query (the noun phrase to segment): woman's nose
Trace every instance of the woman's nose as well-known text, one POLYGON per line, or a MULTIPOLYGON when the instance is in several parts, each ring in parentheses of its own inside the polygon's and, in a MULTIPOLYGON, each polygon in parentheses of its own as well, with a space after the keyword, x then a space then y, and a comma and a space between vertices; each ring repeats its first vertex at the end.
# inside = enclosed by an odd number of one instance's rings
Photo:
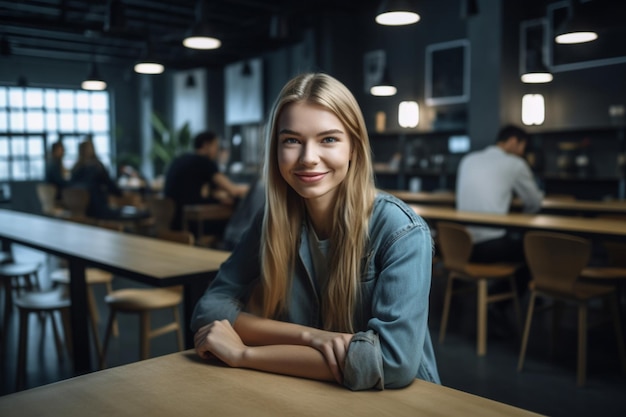
POLYGON ((305 143, 302 147, 300 155, 300 163, 307 165, 312 165, 316 164, 319 160, 317 149, 313 144, 305 143))

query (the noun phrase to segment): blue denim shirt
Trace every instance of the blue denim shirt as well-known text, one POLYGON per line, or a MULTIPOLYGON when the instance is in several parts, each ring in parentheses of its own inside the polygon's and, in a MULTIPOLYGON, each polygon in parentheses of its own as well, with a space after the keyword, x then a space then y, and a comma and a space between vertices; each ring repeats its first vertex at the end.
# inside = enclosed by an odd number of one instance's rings
MULTIPOLYGON (((380 191, 376 198, 370 223, 369 238, 361 280, 361 291, 354 318, 355 332, 348 350, 344 371, 344 385, 352 390, 398 388, 409 385, 415 377, 440 384, 435 357, 428 327, 429 295, 430 290, 433 244, 429 228, 423 219, 399 199, 380 191)), ((193 331, 213 321, 226 319, 234 323, 260 276, 260 248, 261 218, 257 217, 196 306, 191 325, 193 331)), ((320 298, 316 287, 307 234, 307 227, 303 227, 298 258, 295 268, 287 309, 281 320, 321 328, 320 298)))

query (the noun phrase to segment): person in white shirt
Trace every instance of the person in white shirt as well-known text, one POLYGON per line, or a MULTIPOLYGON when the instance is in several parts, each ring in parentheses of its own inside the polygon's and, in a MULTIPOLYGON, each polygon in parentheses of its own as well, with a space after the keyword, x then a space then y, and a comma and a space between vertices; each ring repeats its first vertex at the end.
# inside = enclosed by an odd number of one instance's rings
MULTIPOLYGON (((522 129, 511 124, 502 128, 497 137, 496 143, 482 150, 469 153, 460 162, 457 174, 456 193, 456 210, 501 214, 508 213, 514 195, 522 201, 524 212, 536 212, 540 210, 543 194, 538 187, 529 166, 523 157, 528 141, 528 134, 522 129)), ((498 262, 524 262, 523 242, 520 236, 502 229, 479 227, 468 227, 474 244, 470 261, 484 263, 498 262)), ((518 291, 522 292, 527 288, 528 271, 522 268, 517 275, 518 291)))

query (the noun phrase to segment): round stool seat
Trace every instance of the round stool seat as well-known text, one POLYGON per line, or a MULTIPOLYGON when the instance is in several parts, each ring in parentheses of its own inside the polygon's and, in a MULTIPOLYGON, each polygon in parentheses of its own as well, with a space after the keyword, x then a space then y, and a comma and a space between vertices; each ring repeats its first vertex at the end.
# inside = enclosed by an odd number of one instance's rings
POLYGON ((63 291, 53 290, 54 291, 36 292, 27 292, 14 300, 15 305, 20 309, 41 311, 58 310, 70 307, 71 301, 63 291))
POLYGON ((11 262, 13 258, 12 257, 11 253, 7 252, 0 252, 0 264, 11 262))
MULTIPOLYGON (((113 278, 113 274, 109 272, 96 268, 87 268, 85 272, 85 280, 88 285, 95 284, 105 284, 111 282, 113 278)), ((58 269, 51 273, 50 278, 54 281, 63 284, 68 284, 68 286, 70 282, 69 269, 58 269)))
POLYGON ((182 293, 173 289, 165 289, 157 288, 155 289, 124 289, 113 291, 105 297, 105 301, 111 308, 123 311, 138 311, 172 307, 178 305, 182 300, 182 293))
POLYGON ((0 276, 5 277, 17 277, 36 273, 39 269, 39 264, 29 263, 11 263, 0 265, 0 276))

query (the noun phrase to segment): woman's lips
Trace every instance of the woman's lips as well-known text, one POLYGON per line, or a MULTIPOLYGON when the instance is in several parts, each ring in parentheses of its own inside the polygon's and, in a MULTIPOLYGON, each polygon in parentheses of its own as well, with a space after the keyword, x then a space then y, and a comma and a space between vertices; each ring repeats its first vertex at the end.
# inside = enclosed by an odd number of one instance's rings
POLYGON ((325 172, 323 173, 319 173, 315 172, 317 173, 297 173, 295 174, 297 178, 303 182, 307 183, 311 183, 316 182, 322 179, 323 179, 326 174, 325 172))

